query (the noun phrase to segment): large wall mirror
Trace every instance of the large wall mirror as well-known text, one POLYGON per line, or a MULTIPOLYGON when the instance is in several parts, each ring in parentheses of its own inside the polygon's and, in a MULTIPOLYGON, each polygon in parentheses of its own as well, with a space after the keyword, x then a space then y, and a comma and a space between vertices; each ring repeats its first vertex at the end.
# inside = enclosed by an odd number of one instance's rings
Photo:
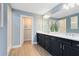
POLYGON ((4 4, 0 3, 0 27, 3 27, 3 5, 4 4))
POLYGON ((59 26, 58 24, 59 30, 59 32, 64 33, 68 32, 71 33, 71 32, 74 33, 79 32, 78 29, 78 16, 73 16, 71 17, 62 19, 58 21, 59 23, 58 22, 59 26))
MULTIPOLYGON (((49 21, 47 21, 46 23, 43 23, 47 25, 44 26, 44 28, 46 30, 48 29, 49 30, 49 33, 57 32, 57 33, 71 33, 72 32, 73 33, 79 32, 79 28, 78 27, 79 26, 78 24, 78 16, 73 16, 71 17, 69 16, 68 18, 66 17, 58 20, 55 20, 55 19, 48 19, 49 21), (47 23, 48 22, 48 23, 47 23), (48 25, 47 24, 48 24, 48 25), (47 28, 46 28, 47 27, 47 28)), ((45 22, 45 21, 44 21, 45 22)))

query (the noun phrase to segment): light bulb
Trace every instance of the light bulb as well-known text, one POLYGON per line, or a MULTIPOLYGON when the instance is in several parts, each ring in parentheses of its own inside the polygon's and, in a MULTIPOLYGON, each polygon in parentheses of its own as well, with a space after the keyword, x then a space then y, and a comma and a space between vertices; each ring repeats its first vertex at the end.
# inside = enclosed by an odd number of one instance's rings
POLYGON ((43 18, 47 19, 51 16, 48 15, 44 15, 43 18))
POLYGON ((64 4, 63 6, 63 10, 64 9, 68 10, 69 8, 68 4, 64 4))
POLYGON ((74 8, 75 6, 75 4, 71 3, 67 5, 71 8, 74 8))
POLYGON ((70 10, 68 9, 73 8, 78 4, 79 6, 78 2, 77 4, 73 3, 68 3, 70 4, 65 4, 63 5, 63 9, 70 10))
POLYGON ((79 6, 79 3, 75 3, 75 5, 79 6))

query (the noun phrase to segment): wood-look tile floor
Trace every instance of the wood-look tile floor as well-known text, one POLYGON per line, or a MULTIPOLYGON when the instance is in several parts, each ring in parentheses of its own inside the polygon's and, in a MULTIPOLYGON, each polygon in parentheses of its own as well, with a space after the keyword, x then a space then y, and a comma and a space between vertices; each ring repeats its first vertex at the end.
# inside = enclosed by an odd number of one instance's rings
POLYGON ((30 42, 32 41, 26 41, 28 42, 24 42, 23 46, 18 48, 15 48, 11 49, 10 56, 51 56, 47 51, 40 46, 36 44, 37 45, 34 45, 30 42))

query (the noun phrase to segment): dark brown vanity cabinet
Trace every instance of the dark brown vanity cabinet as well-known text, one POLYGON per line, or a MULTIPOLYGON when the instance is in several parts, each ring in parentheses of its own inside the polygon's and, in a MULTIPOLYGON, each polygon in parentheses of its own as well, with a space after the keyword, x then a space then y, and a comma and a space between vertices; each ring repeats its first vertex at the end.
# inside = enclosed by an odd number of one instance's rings
POLYGON ((53 55, 57 56, 61 56, 62 54, 62 42, 61 44, 59 40, 58 42, 58 38, 54 37, 51 36, 50 39, 50 53, 53 55))
POLYGON ((50 46, 49 48, 50 41, 49 43, 50 39, 49 41, 49 36, 47 35, 37 33, 37 43, 41 46, 48 51, 49 51, 50 46))
POLYGON ((44 47, 48 52, 49 50, 50 46, 49 48, 50 44, 49 46, 50 42, 49 37, 48 35, 44 35, 44 47))
POLYGON ((52 36, 44 35, 46 34, 41 34, 37 33, 37 41, 40 46, 41 46, 51 54, 51 55, 58 56, 62 55, 62 44, 61 44, 59 40, 58 42, 58 38, 52 36))
POLYGON ((72 41, 71 39, 71 45, 66 43, 63 44, 63 56, 79 56, 79 42, 77 41, 72 41))
POLYGON ((63 56, 79 56, 79 49, 73 47, 65 44, 63 46, 63 56))
POLYGON ((78 41, 74 41, 69 39, 57 37, 43 34, 37 33, 37 43, 50 53, 51 55, 56 56, 79 56, 79 42, 78 41))
POLYGON ((45 42, 44 44, 45 39, 44 41, 44 35, 42 34, 37 34, 37 41, 40 46, 44 47, 44 46, 45 42))

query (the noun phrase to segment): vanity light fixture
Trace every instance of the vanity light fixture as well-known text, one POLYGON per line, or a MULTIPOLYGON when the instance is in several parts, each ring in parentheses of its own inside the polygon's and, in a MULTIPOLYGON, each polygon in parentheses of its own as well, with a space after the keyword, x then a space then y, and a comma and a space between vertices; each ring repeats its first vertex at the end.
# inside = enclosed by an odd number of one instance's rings
POLYGON ((64 9, 68 10, 69 8, 68 4, 64 4, 63 6, 63 10, 64 9))
POLYGON ((71 8, 73 8, 77 5, 75 4, 71 3, 67 5, 71 8))
POLYGON ((79 3, 76 3, 77 6, 79 6, 79 3))
POLYGON ((69 10, 70 9, 76 7, 74 6, 79 6, 79 3, 67 3, 63 5, 63 9, 69 10))

